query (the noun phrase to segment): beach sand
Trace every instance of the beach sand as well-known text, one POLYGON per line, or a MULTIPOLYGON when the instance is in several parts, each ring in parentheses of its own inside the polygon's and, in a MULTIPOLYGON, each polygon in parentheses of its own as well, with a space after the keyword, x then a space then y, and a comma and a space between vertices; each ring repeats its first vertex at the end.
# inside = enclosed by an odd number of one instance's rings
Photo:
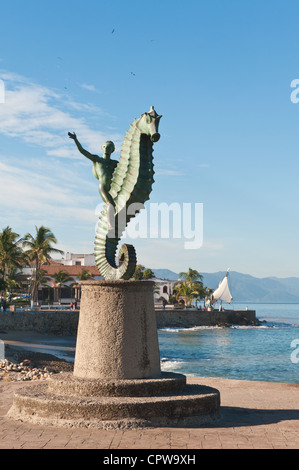
MULTIPOLYGON (((219 389, 221 396, 221 417, 217 422, 200 427, 180 428, 162 428, 126 430, 105 430, 51 427, 46 427, 13 420, 5 416, 12 403, 14 392, 21 387, 35 386, 33 382, 0 381, 0 449, 156 449, 299 449, 299 385, 292 384, 210 378, 188 378, 187 382, 206 385, 219 389)), ((16 358, 16 352, 21 355, 16 359, 29 358, 36 367, 45 367, 57 374, 60 370, 71 370, 73 365, 49 355, 16 351, 10 346, 9 356, 16 358)))

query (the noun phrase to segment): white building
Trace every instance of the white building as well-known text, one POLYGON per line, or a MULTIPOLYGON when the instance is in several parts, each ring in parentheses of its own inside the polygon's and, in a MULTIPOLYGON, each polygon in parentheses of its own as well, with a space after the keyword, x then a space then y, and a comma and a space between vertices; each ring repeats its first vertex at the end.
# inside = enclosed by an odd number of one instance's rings
POLYGON ((96 266, 96 263, 94 254, 75 254, 68 252, 67 252, 64 258, 57 260, 58 261, 63 264, 67 266, 73 266, 77 265, 86 266, 96 266))
POLYGON ((174 286, 177 281, 173 280, 162 279, 156 278, 150 279, 155 282, 156 287, 156 291, 154 294, 154 299, 155 305, 163 305, 163 301, 161 300, 162 296, 168 303, 169 299, 169 296, 173 294, 173 290, 174 286))

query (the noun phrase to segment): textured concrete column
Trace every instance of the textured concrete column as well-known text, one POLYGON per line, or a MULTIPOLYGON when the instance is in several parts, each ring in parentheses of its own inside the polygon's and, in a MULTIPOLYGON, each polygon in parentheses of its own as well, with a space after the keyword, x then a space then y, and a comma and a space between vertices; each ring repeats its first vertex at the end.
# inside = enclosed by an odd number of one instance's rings
POLYGON ((159 348, 153 297, 153 281, 103 281, 81 281, 81 287, 82 291, 74 368, 74 376, 89 379, 123 379, 156 378, 161 377, 159 348))

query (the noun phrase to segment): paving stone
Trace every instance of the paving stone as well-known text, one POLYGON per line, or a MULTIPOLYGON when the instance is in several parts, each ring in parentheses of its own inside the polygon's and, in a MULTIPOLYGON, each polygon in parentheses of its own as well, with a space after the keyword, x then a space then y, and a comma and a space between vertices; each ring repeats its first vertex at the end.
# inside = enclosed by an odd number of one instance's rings
POLYGON ((45 427, 8 419, 6 414, 11 405, 14 393, 21 385, 15 382, 1 383, 0 392, 0 449, 113 449, 151 449, 295 449, 299 449, 299 385, 207 378, 188 379, 189 382, 201 384, 213 387, 220 391, 223 412, 220 419, 215 423, 196 428, 158 428, 134 430, 118 431, 90 429, 50 427, 45 427))

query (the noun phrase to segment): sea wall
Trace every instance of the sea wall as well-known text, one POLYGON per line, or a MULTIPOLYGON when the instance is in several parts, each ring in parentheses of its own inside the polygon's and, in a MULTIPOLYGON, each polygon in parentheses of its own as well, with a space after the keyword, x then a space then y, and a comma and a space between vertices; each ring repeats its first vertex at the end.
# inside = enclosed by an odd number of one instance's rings
POLYGON ((216 310, 212 311, 194 310, 171 310, 156 310, 157 324, 158 328, 167 327, 185 327, 185 328, 197 326, 227 326, 235 324, 236 325, 251 325, 256 323, 256 313, 254 310, 242 311, 232 310, 220 311, 216 310))
MULTIPOLYGON (((24 311, 10 312, 0 312, 0 331, 13 330, 24 330, 63 336, 76 336, 77 332, 79 313, 78 311, 42 311, 30 312, 24 311)), ((209 326, 248 325, 255 324, 256 320, 256 311, 224 311, 220 312, 215 310, 210 312, 193 310, 162 310, 156 310, 157 328, 170 327, 183 327, 185 328, 197 326, 209 326)))
POLYGON ((20 312, 21 311, 11 312, 0 312, 0 331, 11 330, 20 330, 35 331, 41 333, 66 336, 76 336, 77 332, 79 313, 78 311, 38 311, 32 312, 28 311, 20 312))

